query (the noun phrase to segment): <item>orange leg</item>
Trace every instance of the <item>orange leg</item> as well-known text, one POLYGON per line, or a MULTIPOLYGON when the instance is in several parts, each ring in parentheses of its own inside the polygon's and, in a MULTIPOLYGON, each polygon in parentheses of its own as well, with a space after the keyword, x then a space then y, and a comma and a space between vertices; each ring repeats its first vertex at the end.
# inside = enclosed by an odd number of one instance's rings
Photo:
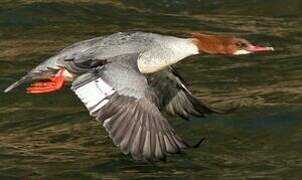
POLYGON ((38 82, 31 84, 31 86, 27 88, 27 93, 30 94, 34 94, 47 93, 59 90, 60 89, 61 89, 64 83, 64 77, 63 72, 64 74, 64 69, 60 69, 59 72, 53 77, 48 79, 50 80, 46 82, 38 82))

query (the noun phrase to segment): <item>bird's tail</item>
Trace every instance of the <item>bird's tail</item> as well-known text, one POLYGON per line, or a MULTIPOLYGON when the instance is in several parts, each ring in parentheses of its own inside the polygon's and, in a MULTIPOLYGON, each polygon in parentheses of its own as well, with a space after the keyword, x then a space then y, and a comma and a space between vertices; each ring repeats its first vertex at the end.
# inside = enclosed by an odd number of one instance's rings
POLYGON ((42 63, 37 66, 31 70, 24 76, 17 81, 12 84, 3 91, 6 93, 10 91, 15 88, 24 83, 31 82, 36 80, 47 79, 52 76, 56 74, 60 68, 60 67, 58 64, 58 58, 55 56, 49 58, 42 63))
POLYGON ((6 93, 17 87, 22 84, 26 82, 30 82, 32 79, 32 77, 28 75, 23 76, 21 79, 20 79, 12 84, 3 91, 6 93))

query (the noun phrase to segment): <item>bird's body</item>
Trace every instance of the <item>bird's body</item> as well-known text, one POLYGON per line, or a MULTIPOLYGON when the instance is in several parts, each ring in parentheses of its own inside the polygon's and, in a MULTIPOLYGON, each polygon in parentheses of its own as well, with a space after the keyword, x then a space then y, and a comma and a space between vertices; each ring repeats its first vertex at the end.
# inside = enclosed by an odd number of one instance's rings
MULTIPOLYGON (((202 53, 224 54, 249 53, 247 49, 239 49, 236 44, 240 39, 201 35, 194 35, 189 38, 182 38, 151 33, 137 32, 121 32, 95 38, 74 44, 62 50, 56 55, 51 57, 32 70, 25 76, 5 90, 6 93, 22 83, 40 79, 50 79, 50 82, 35 83, 28 89, 28 93, 46 93, 60 89, 66 80, 72 83, 71 88, 94 117, 105 127, 113 141, 126 154, 131 154, 134 159, 156 160, 164 159, 168 153, 176 153, 189 145, 176 135, 173 129, 161 113, 162 110, 171 115, 177 115, 186 119, 192 116, 201 116, 212 113, 219 113, 219 111, 209 107, 194 97, 185 85, 182 79, 170 65, 192 55, 202 53), (212 40, 216 44, 211 44, 212 40)), ((255 47, 247 43, 248 48, 252 51, 255 47)))
POLYGON ((88 66, 94 66, 93 63, 101 63, 113 57, 125 54, 139 54, 137 61, 140 72, 145 73, 150 73, 155 72, 177 62, 178 61, 186 57, 194 54, 198 54, 198 50, 194 43, 191 39, 181 38, 151 33, 137 32, 119 32, 111 35, 99 37, 84 41, 79 42, 64 49, 56 55, 50 58, 43 63, 32 70, 32 73, 39 73, 44 71, 48 71, 48 69, 58 69, 65 66, 67 70, 76 74, 81 73, 82 68, 91 68, 88 66))

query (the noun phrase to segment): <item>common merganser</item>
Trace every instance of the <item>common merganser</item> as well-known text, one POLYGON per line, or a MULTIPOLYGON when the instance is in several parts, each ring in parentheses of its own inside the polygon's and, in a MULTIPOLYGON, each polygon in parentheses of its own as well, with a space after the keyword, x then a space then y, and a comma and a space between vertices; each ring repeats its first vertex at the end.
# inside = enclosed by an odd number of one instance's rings
POLYGON ((152 33, 138 32, 120 32, 99 37, 76 43, 64 49, 48 59, 29 72, 18 81, 3 91, 8 92, 22 83, 38 80, 48 80, 43 82, 35 82, 27 89, 27 93, 33 94, 40 93, 47 93, 59 90, 67 82, 72 82, 71 88, 86 107, 91 115, 104 126, 115 145, 119 147, 124 154, 130 154, 135 160, 146 160, 153 161, 165 159, 168 154, 181 152, 180 150, 190 146, 177 135, 166 119, 161 113, 161 110, 173 116, 177 115, 186 119, 192 116, 202 117, 207 114, 220 112, 199 101, 186 87, 182 79, 171 66, 173 64, 189 56, 197 54, 218 54, 233 55, 246 54, 264 51, 272 51, 273 47, 262 47, 253 45, 244 39, 227 36, 211 35, 192 33, 190 38, 182 38, 152 33))

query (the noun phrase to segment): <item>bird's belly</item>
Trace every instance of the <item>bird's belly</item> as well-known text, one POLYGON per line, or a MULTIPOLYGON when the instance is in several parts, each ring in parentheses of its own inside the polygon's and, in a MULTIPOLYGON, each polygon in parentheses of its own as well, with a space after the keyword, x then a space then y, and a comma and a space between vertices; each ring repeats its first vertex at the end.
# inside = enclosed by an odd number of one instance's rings
POLYGON ((64 79, 65 81, 70 82, 74 81, 76 79, 77 75, 74 75, 76 74, 69 72, 66 68, 63 73, 64 79))
POLYGON ((156 72, 165 68, 166 66, 161 65, 157 64, 151 64, 145 65, 147 64, 142 64, 138 62, 138 68, 140 72, 145 74, 152 73, 156 72))
POLYGON ((157 58, 153 57, 153 58, 149 56, 150 57, 143 57, 139 58, 137 62, 138 68, 140 71, 140 72, 145 74, 149 73, 153 73, 159 71, 172 64, 173 64, 173 60, 172 62, 169 57, 164 58, 158 57, 157 58))

